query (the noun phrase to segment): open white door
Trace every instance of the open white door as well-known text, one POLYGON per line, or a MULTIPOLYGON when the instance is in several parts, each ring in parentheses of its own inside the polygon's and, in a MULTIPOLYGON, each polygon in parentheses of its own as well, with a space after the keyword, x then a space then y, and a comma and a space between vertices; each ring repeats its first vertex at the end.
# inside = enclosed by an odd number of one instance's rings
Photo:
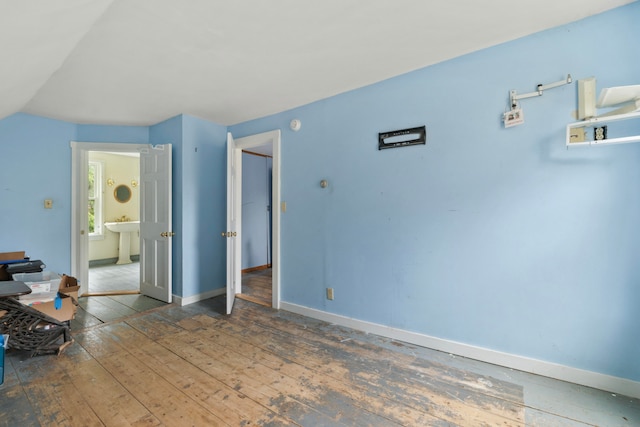
POLYGON ((171 144, 164 144, 141 150, 140 159, 140 192, 141 199, 140 226, 140 263, 141 267, 140 278, 140 290, 142 294, 168 303, 172 302, 172 249, 171 238, 174 234, 172 230, 171 203, 172 199, 171 184, 172 180, 171 169, 172 162, 171 153, 171 144))
POLYGON ((227 239, 227 278, 226 289, 227 301, 226 308, 227 314, 231 314, 236 294, 241 291, 241 247, 240 243, 241 221, 241 206, 240 201, 237 196, 237 188, 241 188, 241 168, 240 150, 236 150, 235 142, 231 133, 228 133, 227 138, 227 228, 221 235, 227 239))
POLYGON ((223 237, 227 237, 227 314, 231 313, 236 295, 242 292, 241 260, 242 254, 241 248, 242 188, 242 150, 271 145, 273 154, 272 205, 272 233, 273 237, 272 250, 272 308, 280 309, 280 246, 281 193, 280 162, 281 152, 281 139, 280 130, 274 130, 258 134, 247 136, 234 141, 232 135, 228 132, 227 145, 227 229, 222 233, 223 237))

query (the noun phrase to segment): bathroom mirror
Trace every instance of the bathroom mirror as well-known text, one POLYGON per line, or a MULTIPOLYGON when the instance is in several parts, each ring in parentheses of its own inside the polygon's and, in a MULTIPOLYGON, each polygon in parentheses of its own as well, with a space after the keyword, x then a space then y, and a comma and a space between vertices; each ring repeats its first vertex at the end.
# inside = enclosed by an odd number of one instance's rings
POLYGON ((114 196, 117 201, 121 203, 125 203, 129 201, 130 200, 132 195, 131 190, 127 185, 121 184, 116 187, 114 191, 114 196))

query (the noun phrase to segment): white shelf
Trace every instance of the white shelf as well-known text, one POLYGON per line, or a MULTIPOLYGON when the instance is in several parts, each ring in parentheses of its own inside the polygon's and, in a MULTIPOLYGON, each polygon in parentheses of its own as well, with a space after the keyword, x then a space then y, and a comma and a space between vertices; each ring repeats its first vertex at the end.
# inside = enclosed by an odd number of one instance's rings
POLYGON ((571 142, 570 138, 573 129, 584 128, 592 128, 604 125, 608 123, 625 120, 634 119, 640 119, 640 112, 634 112, 632 113, 599 117, 598 117, 568 124, 566 128, 566 146, 571 147, 594 146, 620 144, 640 142, 640 135, 635 135, 623 137, 611 138, 600 140, 595 140, 575 142, 571 142))

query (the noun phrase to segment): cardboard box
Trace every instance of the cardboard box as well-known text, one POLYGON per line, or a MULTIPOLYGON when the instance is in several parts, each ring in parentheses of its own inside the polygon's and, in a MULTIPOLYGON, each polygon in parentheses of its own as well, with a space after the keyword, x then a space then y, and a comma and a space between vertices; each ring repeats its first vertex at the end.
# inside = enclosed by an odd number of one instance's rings
POLYGON ((80 286, 79 286, 76 278, 63 274, 60 281, 59 288, 59 292, 66 294, 72 297, 77 302, 78 298, 78 294, 80 286))
POLYGON ((0 264, 2 263, 1 261, 12 261, 23 260, 25 257, 25 251, 17 251, 15 252, 0 252, 0 264))
POLYGON ((43 303, 31 305, 31 307, 49 316, 62 322, 74 319, 77 307, 72 298, 68 295, 60 293, 60 295, 62 302, 62 306, 59 310, 55 308, 55 301, 51 301, 43 303))
POLYGON ((18 251, 16 252, 0 252, 0 281, 8 281, 12 280, 11 275, 6 272, 6 264, 3 263, 3 261, 12 261, 23 260, 25 257, 25 251, 18 251))
MULTIPOLYGON (((79 287, 75 278, 63 274, 62 277, 57 281, 58 285, 57 293, 59 294, 62 300, 62 306, 59 310, 55 308, 55 301, 48 297, 52 296, 43 293, 43 301, 38 301, 38 294, 31 294, 20 298, 20 301, 33 308, 51 317, 60 321, 67 321, 73 319, 77 311, 77 302, 79 287)), ((54 298, 57 292, 52 292, 54 298)))

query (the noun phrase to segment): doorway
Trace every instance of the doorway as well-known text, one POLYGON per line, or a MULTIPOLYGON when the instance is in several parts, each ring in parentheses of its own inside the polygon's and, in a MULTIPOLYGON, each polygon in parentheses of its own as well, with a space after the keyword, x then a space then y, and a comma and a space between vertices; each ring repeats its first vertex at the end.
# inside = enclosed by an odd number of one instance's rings
MULTIPOLYGON (((132 157, 138 156, 139 172, 130 179, 127 190, 113 182, 114 191, 103 191, 107 197, 113 196, 123 203, 132 196, 134 181, 136 189, 140 191, 138 207, 129 213, 120 214, 120 222, 108 220, 117 218, 101 218, 99 224, 107 227, 109 222, 115 224, 113 228, 120 234, 120 259, 124 248, 129 248, 129 243, 122 245, 122 233, 136 234, 130 239, 139 244, 140 257, 138 282, 140 293, 164 302, 172 302, 171 271, 171 238, 174 234, 171 229, 171 144, 153 146, 145 144, 103 143, 88 143, 71 141, 72 153, 72 203, 71 272, 80 281, 80 296, 89 294, 89 202, 89 152, 124 153, 132 157), (133 217, 137 212, 140 220, 136 223, 133 217), (136 230, 130 229, 135 224, 136 230)), ((101 182, 108 186, 109 176, 101 176, 101 182)))
POLYGON ((140 232, 139 228, 140 212, 140 154, 136 152, 118 152, 88 151, 88 179, 89 205, 88 282, 87 296, 134 294, 140 294, 140 232))
POLYGON ((269 155, 272 159, 270 210, 269 215, 270 219, 271 249, 269 253, 271 267, 265 272, 269 277, 271 285, 271 307, 279 309, 280 305, 280 227, 281 205, 284 210, 280 192, 281 186, 280 170, 281 164, 280 156, 281 150, 280 129, 268 132, 244 137, 234 141, 232 135, 228 133, 228 140, 227 189, 228 193, 227 206, 227 233, 222 234, 228 238, 227 253, 227 314, 231 313, 235 296, 247 299, 243 292, 243 283, 241 272, 242 254, 240 250, 240 242, 236 242, 236 233, 241 236, 243 231, 242 216, 242 150, 269 155))
POLYGON ((272 144, 242 150, 242 211, 241 225, 242 233, 240 237, 242 258, 241 265, 241 292, 237 297, 249 300, 255 303, 270 307, 272 303, 272 229, 271 225, 272 187, 272 167, 273 163, 272 144))

